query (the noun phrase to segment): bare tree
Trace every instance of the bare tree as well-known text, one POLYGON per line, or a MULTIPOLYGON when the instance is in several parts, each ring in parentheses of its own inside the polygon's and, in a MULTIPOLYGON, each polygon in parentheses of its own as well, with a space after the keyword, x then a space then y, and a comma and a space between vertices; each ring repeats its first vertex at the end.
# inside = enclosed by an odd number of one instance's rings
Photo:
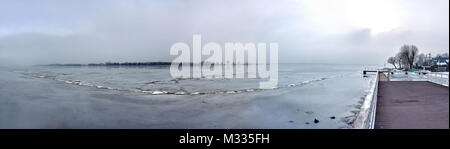
POLYGON ((412 45, 403 45, 400 49, 399 56, 402 60, 403 61, 410 67, 408 68, 413 68, 414 63, 418 53, 418 48, 416 46, 412 45))
POLYGON ((394 57, 389 57, 387 61, 388 63, 393 65, 395 69, 397 69, 396 65, 397 61, 396 63, 396 58, 394 57))
MULTIPOLYGON (((410 46, 408 45, 404 45, 400 48, 399 57, 401 58, 402 62, 402 64, 408 65, 409 67, 409 54, 410 56, 409 52, 410 46)), ((410 66, 409 68, 411 68, 410 66)))
POLYGON ((400 53, 397 53, 395 57, 395 59, 397 63, 399 66, 399 68, 403 68, 402 65, 403 63, 404 65, 404 61, 400 53))
POLYGON ((425 54, 421 53, 423 54, 419 54, 417 57, 416 63, 415 61, 416 66, 423 66, 423 65, 425 61, 425 54))
POLYGON ((416 61, 416 59, 419 53, 419 51, 417 47, 413 45, 411 45, 409 55, 409 60, 408 62, 410 66, 411 69, 412 67, 416 61))
POLYGON ((403 66, 409 66, 409 48, 407 46, 403 46, 405 47, 402 47, 397 55, 398 59, 399 59, 399 63, 403 66))

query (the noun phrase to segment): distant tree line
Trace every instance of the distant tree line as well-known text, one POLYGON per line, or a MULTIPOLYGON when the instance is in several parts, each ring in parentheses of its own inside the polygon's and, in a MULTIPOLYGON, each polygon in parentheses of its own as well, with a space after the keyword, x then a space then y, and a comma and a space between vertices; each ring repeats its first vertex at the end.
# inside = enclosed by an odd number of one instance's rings
POLYGON ((87 65, 90 66, 148 66, 165 65, 171 65, 171 62, 125 62, 121 63, 117 62, 107 62, 105 63, 91 63, 87 65))
MULTIPOLYGON (((419 54, 419 49, 414 45, 403 45, 395 56, 389 57, 387 61, 388 63, 393 65, 395 69, 400 68, 408 68, 410 69, 423 67, 426 62, 427 55, 426 55, 422 53, 419 54)), ((445 54, 437 54, 436 57, 448 58, 448 53, 443 53, 445 54)), ((428 54, 428 58, 430 59, 432 54, 428 54)), ((447 64, 448 66, 448 61, 445 61, 447 64)))
POLYGON ((54 64, 44 65, 47 66, 154 66, 167 65, 171 65, 171 62, 124 62, 120 63, 118 62, 107 62, 105 63, 98 63, 80 64, 54 64))
MULTIPOLYGON (((121 62, 123 63, 117 62, 106 62, 104 63, 98 63, 80 64, 55 64, 43 65, 46 66, 159 66, 170 65, 173 63, 169 62, 121 62)), ((194 65, 194 63, 190 62, 186 64, 194 65)), ((203 61, 199 64, 203 65, 205 62, 203 61)), ((235 65, 239 65, 233 62, 232 64, 235 65)), ((243 65, 248 65, 248 63, 244 63, 243 65)), ((222 65, 224 65, 223 63, 222 65)))

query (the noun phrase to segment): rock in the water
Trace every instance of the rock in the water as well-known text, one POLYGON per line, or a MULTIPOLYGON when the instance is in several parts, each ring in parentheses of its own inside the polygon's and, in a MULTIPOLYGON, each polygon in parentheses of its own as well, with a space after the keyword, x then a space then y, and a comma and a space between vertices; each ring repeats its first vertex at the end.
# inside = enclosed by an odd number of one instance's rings
POLYGON ((329 118, 331 119, 335 119, 337 117, 333 116, 331 117, 329 118))
POLYGON ((294 121, 292 120, 288 121, 291 123, 294 123, 294 121))
POLYGON ((314 123, 319 123, 319 121, 316 117, 314 120, 314 123))

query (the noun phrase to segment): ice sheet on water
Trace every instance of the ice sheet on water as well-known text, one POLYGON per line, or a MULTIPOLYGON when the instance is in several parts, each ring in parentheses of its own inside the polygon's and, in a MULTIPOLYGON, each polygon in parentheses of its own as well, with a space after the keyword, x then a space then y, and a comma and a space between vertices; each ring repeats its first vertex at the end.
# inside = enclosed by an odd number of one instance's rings
MULTIPOLYGON (((27 113, 39 118, 32 121, 52 124, 51 129, 59 122, 68 123, 70 128, 85 128, 82 126, 97 126, 101 128, 344 128, 349 127, 347 123, 341 119, 353 116, 366 89, 371 78, 363 78, 361 72, 363 67, 353 66, 321 65, 296 65, 279 66, 279 88, 267 90, 258 89, 259 79, 183 79, 175 80, 171 78, 167 69, 155 68, 64 67, 31 68, 23 72, 27 77, 20 80, 28 84, 20 87, 27 89, 27 94, 14 93, 12 89, 18 87, 14 86, 10 89, 2 90, 18 99, 41 99, 44 107, 36 108, 34 104, 27 107, 27 110, 36 112, 27 113), (156 91, 164 93, 157 96, 152 94, 156 91), (47 88, 39 88, 40 84, 46 84, 47 88), (319 119, 320 123, 314 123, 314 119, 319 119), (98 85, 106 89, 97 89, 98 85), (195 117, 195 119, 186 119, 186 117, 195 117), (31 77, 33 73, 38 77, 31 77), (76 117, 68 120, 67 117, 76 117), (48 114, 49 119, 44 119, 48 114), (235 92, 228 95, 227 92, 235 92)), ((2 122, 12 119, 1 117, 0 125, 7 126, 13 126, 2 122)), ((20 102, 16 104, 38 103, 39 100, 27 102, 20 102)), ((11 111, 21 112, 12 108, 11 111)), ((24 114, 17 114, 13 116, 19 116, 24 114)), ((18 100, 10 100, 14 102, 18 100)))
MULTIPOLYGON (((266 81, 262 79, 230 79, 218 78, 214 79, 196 78, 172 79, 168 73, 168 69, 163 69, 159 68, 155 69, 151 68, 126 68, 84 67, 40 67, 23 74, 39 78, 50 79, 75 85, 93 87, 100 89, 117 90, 143 93, 153 95, 193 95, 216 94, 233 94, 267 90, 259 89, 259 81, 266 81)), ((340 76, 335 72, 331 72, 320 70, 315 73, 309 72, 300 72, 294 69, 281 70, 279 82, 279 86, 271 89, 280 89, 292 87, 299 87, 320 81, 330 78, 340 76)))
MULTIPOLYGON (((239 88, 223 88, 212 90, 207 90, 211 88, 205 88, 202 90, 190 91, 183 88, 184 84, 174 84, 171 86, 161 86, 161 85, 150 88, 137 87, 136 90, 128 89, 122 89, 111 87, 101 85, 97 85, 83 81, 77 80, 69 80, 57 79, 54 77, 49 77, 45 74, 41 74, 37 75, 33 75, 34 77, 51 79, 56 81, 63 82, 69 84, 82 86, 93 87, 100 89, 117 90, 133 92, 148 93, 152 95, 162 95, 166 94, 166 95, 170 94, 181 95, 195 95, 214 94, 218 94, 222 93, 229 94, 233 94, 244 93, 248 92, 261 91, 275 89, 279 89, 293 87, 297 87, 309 84, 327 79, 328 78, 321 78, 312 80, 304 81, 300 83, 296 83, 285 86, 275 87, 270 89, 248 88, 243 87, 239 88), (204 94, 200 94, 201 91, 204 94)), ((152 83, 147 83, 145 84, 160 83, 165 81, 152 81, 152 83)), ((189 80, 188 78, 183 80, 189 80)), ((194 79, 198 81, 200 80, 194 79)), ((194 84, 189 84, 192 85, 194 84)))

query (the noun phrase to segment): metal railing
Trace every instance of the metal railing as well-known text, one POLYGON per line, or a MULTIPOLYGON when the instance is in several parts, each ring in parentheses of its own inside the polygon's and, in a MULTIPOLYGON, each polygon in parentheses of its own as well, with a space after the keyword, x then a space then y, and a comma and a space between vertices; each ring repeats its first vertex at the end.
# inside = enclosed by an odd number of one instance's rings
POLYGON ((431 72, 426 74, 428 76, 429 76, 441 78, 449 78, 449 74, 440 73, 436 72, 431 72))
POLYGON ((434 83, 448 87, 449 85, 449 75, 447 71, 447 73, 437 72, 430 72, 425 75, 426 76, 427 76, 426 80, 430 82, 434 83))

